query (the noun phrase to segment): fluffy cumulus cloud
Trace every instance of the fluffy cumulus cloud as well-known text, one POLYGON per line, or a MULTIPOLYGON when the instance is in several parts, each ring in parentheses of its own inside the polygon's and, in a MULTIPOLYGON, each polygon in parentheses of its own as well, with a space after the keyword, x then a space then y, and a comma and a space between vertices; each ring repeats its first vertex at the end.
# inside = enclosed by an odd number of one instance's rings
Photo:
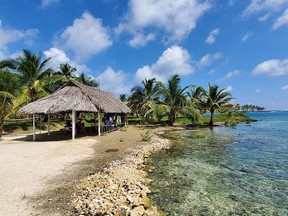
POLYGON ((252 15, 262 13, 266 13, 258 18, 259 21, 266 21, 273 14, 278 17, 274 22, 272 26, 273 29, 276 29, 280 27, 288 24, 288 8, 287 10, 288 5, 288 1, 286 0, 251 0, 250 4, 245 9, 242 14, 242 17, 247 17, 252 15), (279 12, 281 14, 279 17, 279 12))
POLYGON ((209 66, 212 62, 221 58, 222 58, 222 54, 219 52, 213 54, 209 53, 203 56, 200 60, 198 64, 200 67, 209 66))
POLYGON ((193 73, 195 69, 192 65, 192 61, 189 52, 185 49, 179 46, 172 46, 164 51, 157 61, 157 62, 151 65, 152 66, 147 65, 137 70, 135 77, 137 81, 140 81, 145 79, 155 78, 160 81, 164 82, 173 75, 176 74, 183 75, 187 75, 193 73))
POLYGON ((132 87, 133 87, 133 83, 129 82, 128 79, 128 74, 120 70, 121 71, 116 71, 112 69, 114 68, 108 67, 105 71, 95 78, 100 84, 100 89, 106 91, 115 93, 116 95, 125 94, 129 93, 132 87), (127 83, 131 83, 129 84, 127 86, 127 83))
POLYGON ((254 69, 252 73, 254 75, 260 75, 265 74, 271 76, 280 76, 288 74, 288 59, 281 60, 277 59, 272 59, 263 62, 257 65, 254 69))
POLYGON ((19 30, 10 28, 6 28, 2 25, 2 21, 0 19, 0 51, 3 52, 7 51, 8 50, 8 46, 9 44, 18 42, 22 40, 27 45, 32 45, 33 41, 37 36, 39 32, 37 29, 19 30))
POLYGON ((220 29, 218 28, 213 30, 209 33, 209 34, 206 40, 204 41, 208 44, 212 44, 215 43, 217 35, 220 33, 220 29))
POLYGON ((46 58, 51 58, 51 60, 49 62, 49 66, 55 70, 59 70, 59 65, 62 64, 67 63, 74 67, 76 67, 77 71, 76 74, 78 74, 78 75, 84 72, 91 72, 91 71, 86 65, 82 64, 78 64, 70 59, 63 50, 58 49, 58 48, 53 47, 48 50, 43 52, 46 58))
POLYGON ((217 80, 219 82, 221 82, 225 80, 229 79, 240 74, 241 73, 237 70, 232 71, 228 72, 225 76, 217 80))
POLYGON ((122 22, 115 31, 120 34, 123 31, 127 31, 133 34, 140 31, 141 32, 147 30, 151 28, 163 30, 164 32, 168 33, 167 40, 170 41, 180 41, 186 38, 189 34, 196 26, 197 20, 212 6, 206 1, 201 3, 197 0, 166 1, 156 0, 130 0, 129 3, 128 11, 122 22))
POLYGON ((287 92, 288 88, 288 85, 285 85, 281 87, 282 90, 286 90, 287 92))
POLYGON ((40 7, 43 8, 45 8, 54 4, 60 2, 60 0, 42 0, 41 3, 40 7))
POLYGON ((56 41, 56 45, 62 48, 62 49, 72 51, 77 62, 83 62, 89 59, 93 55, 98 53, 106 49, 112 45, 112 42, 109 33, 108 29, 102 25, 102 20, 95 18, 90 14, 84 11, 81 18, 74 19, 73 25, 66 28, 62 34, 58 37, 56 41))
POLYGON ((144 46, 150 41, 154 40, 155 38, 155 34, 151 33, 150 33, 147 35, 146 36, 141 33, 137 33, 131 40, 129 40, 128 44, 132 47, 139 47, 144 46))

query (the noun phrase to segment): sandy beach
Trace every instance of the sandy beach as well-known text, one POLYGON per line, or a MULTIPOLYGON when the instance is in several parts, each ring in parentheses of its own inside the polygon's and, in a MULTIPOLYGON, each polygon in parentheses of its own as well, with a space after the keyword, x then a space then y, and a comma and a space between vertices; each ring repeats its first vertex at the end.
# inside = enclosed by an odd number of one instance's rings
MULTIPOLYGON (((80 180, 101 170, 113 161, 121 159, 138 146, 148 145, 150 143, 141 141, 141 134, 146 133, 147 129, 130 126, 125 130, 120 130, 112 132, 100 137, 92 136, 84 136, 72 141, 67 137, 55 134, 48 139, 45 133, 37 136, 38 141, 34 142, 26 140, 31 138, 24 135, 18 136, 4 136, 1 141, 0 146, 0 168, 1 172, 0 179, 0 203, 1 201, 0 215, 69 215, 72 209, 71 200, 71 196, 76 190, 76 186, 80 180), (61 141, 54 141, 58 138, 61 141)), ((163 130, 158 128, 150 131, 152 135, 155 131, 163 130)))

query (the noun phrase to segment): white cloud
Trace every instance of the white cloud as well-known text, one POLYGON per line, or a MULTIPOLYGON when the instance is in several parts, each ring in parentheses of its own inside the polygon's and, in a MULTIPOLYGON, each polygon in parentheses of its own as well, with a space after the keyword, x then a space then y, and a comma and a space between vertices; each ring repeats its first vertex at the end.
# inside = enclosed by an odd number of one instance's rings
POLYGON ((260 12, 270 11, 272 12, 279 11, 288 6, 288 1, 286 0, 251 0, 251 2, 243 12, 242 15, 243 17, 259 13, 260 12))
POLYGON ((128 74, 120 70, 121 71, 114 71, 113 68, 109 67, 105 70, 105 71, 95 78, 95 79, 98 83, 100 80, 100 89, 106 91, 115 93, 116 95, 125 94, 129 93, 132 87, 133 87, 133 83, 129 82, 128 78, 128 74))
POLYGON ((137 34, 133 36, 135 37, 129 41, 128 44, 132 47, 137 47, 144 46, 149 42, 155 39, 155 34, 149 33, 151 34, 146 35, 146 36, 140 33, 137 34))
POLYGON ((240 72, 238 70, 234 70, 234 71, 229 72, 223 77, 217 80, 217 82, 221 82, 228 79, 233 77, 239 74, 240 72))
POLYGON ((207 73, 210 75, 216 73, 216 69, 214 69, 216 68, 212 69, 207 73))
POLYGON ((285 85, 280 88, 283 90, 288 90, 288 85, 285 85))
POLYGON ((257 75, 266 74, 270 76, 280 76, 288 74, 288 59, 281 60, 277 59, 272 59, 263 62, 257 65, 254 69, 252 73, 253 75, 257 75))
POLYGON ((112 45, 112 42, 107 28, 104 27, 101 20, 93 17, 90 13, 84 12, 81 18, 75 19, 72 26, 67 27, 64 31, 59 37, 55 43, 65 50, 69 50, 72 51, 77 62, 82 62, 88 60, 91 56, 100 52, 106 49, 112 45))
POLYGON ((275 29, 279 28, 280 27, 288 24, 288 9, 286 9, 281 16, 277 18, 277 20, 273 23, 272 28, 275 29))
POLYGON ((216 36, 220 33, 220 29, 218 28, 213 30, 209 33, 209 34, 206 40, 204 41, 208 44, 213 44, 216 40, 216 36))
POLYGON ((213 54, 209 53, 205 55, 200 59, 199 63, 198 63, 200 67, 208 66, 209 65, 214 61, 219 59, 222 58, 222 54, 219 52, 213 54))
POLYGON ((179 46, 172 46, 164 51, 157 61, 157 62, 151 65, 152 66, 147 65, 142 67, 137 70, 135 77, 137 81, 141 81, 145 79, 155 78, 160 81, 164 82, 165 81, 173 75, 177 74, 181 75, 185 75, 193 73, 195 69, 192 65, 192 61, 190 55, 187 50, 179 46))
POLYGON ((206 1, 201 3, 197 0, 166 1, 152 0, 130 0, 128 4, 128 11, 122 23, 115 29, 118 34, 125 31, 135 34, 135 32, 142 32, 145 30, 152 28, 162 30, 168 34, 166 39, 171 42, 176 41, 181 41, 186 38, 189 34, 196 26, 197 20, 212 6, 206 1))
POLYGON ((59 2, 61 0, 42 0, 41 3, 40 7, 43 8, 45 8, 59 2))
POLYGON ((258 18, 259 21, 262 22, 266 21, 270 16, 270 13, 268 13, 258 18))
POLYGON ((2 24, 2 22, 0 19, 0 50, 5 51, 7 51, 8 47, 9 44, 19 42, 17 41, 23 40, 26 45, 32 45, 33 41, 37 36, 39 32, 39 30, 37 29, 19 30, 10 28, 4 28, 2 24))
POLYGON ((256 93, 260 93, 261 91, 261 89, 256 89, 255 91, 256 93))
POLYGON ((58 49, 54 47, 53 47, 46 51, 44 51, 44 54, 46 58, 51 58, 51 60, 49 62, 49 66, 56 71, 59 70, 59 65, 62 64, 67 63, 74 67, 76 67, 77 70, 76 75, 86 72, 84 73, 91 72, 91 71, 86 65, 82 64, 78 64, 70 59, 63 50, 58 49))
POLYGON ((242 37, 241 41, 244 42, 246 42, 253 34, 254 33, 248 32, 242 37))
POLYGON ((233 87, 231 86, 227 86, 225 89, 225 91, 230 93, 231 91, 232 93, 233 87))
POLYGON ((261 22, 266 21, 270 16, 274 15, 279 17, 273 22, 272 29, 276 29, 283 26, 288 24, 288 1, 286 0, 251 0, 251 2, 243 12, 241 17, 246 17, 257 14, 261 13, 265 13, 266 14, 261 16, 257 19, 261 22), (279 16, 280 12, 282 14, 279 16))

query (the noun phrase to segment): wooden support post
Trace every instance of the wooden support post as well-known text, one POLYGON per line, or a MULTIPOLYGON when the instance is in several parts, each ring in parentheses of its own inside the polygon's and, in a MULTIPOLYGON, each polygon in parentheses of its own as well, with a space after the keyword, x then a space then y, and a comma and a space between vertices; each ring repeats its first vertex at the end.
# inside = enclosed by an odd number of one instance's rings
POLYGON ((97 131, 96 118, 96 113, 94 113, 94 120, 95 132, 97 131))
POLYGON ((50 114, 48 114, 48 136, 50 136, 50 114))
POLYGON ((101 136, 101 114, 99 109, 98 112, 98 136, 101 136))
POLYGON ((72 110, 72 140, 76 139, 75 138, 76 132, 76 120, 75 122, 76 118, 76 111, 74 110, 72 110))
POLYGON ((33 114, 33 141, 37 140, 36 139, 35 130, 35 114, 33 114))

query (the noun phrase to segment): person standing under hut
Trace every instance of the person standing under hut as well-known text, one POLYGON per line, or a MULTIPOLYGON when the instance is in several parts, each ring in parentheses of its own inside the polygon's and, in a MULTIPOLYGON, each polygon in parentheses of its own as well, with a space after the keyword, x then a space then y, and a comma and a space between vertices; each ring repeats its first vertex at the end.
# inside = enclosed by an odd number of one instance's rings
POLYGON ((79 119, 76 125, 76 129, 79 130, 80 133, 86 133, 86 129, 84 125, 85 124, 80 121, 83 119, 79 119))

